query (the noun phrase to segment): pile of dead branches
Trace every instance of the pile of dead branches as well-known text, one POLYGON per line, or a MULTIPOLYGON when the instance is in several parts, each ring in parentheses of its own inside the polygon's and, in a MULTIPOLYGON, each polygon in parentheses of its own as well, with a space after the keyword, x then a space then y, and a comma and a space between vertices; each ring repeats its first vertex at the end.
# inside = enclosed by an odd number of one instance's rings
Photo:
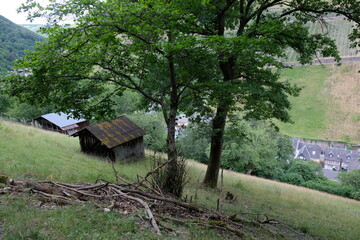
MULTIPOLYGON (((69 204, 76 202, 82 203, 91 201, 106 211, 110 211, 113 209, 120 209, 127 212, 135 211, 141 209, 145 211, 155 233, 162 234, 158 223, 164 220, 169 221, 187 223, 191 223, 229 231, 238 236, 244 236, 245 232, 242 225, 236 218, 223 215, 221 213, 190 203, 178 200, 162 194, 157 191, 147 188, 146 190, 137 183, 117 184, 100 181, 94 184, 71 184, 52 181, 43 181, 31 182, 16 180, 10 180, 10 185, 14 186, 27 188, 33 194, 43 201, 56 203, 60 205, 69 204)), ((173 230, 160 223, 161 228, 167 231, 173 230)))

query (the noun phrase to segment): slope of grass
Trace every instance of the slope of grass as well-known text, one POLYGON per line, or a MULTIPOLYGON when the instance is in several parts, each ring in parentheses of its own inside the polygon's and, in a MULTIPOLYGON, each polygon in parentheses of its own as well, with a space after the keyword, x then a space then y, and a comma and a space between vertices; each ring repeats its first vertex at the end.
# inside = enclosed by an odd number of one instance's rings
MULTIPOLYGON (((79 143, 78 139, 67 136, 32 128, 0 121, 0 130, 1 134, 0 143, 0 172, 6 173, 14 178, 28 178, 45 179, 69 182, 93 182, 98 179, 114 180, 114 174, 111 165, 107 162, 99 158, 85 155, 80 152, 79 143)), ((119 170, 122 175, 131 178, 137 174, 140 175, 146 173, 147 169, 142 167, 144 163, 137 162, 126 165, 126 171, 121 169, 119 170)))
POLYGON ((285 70, 283 73, 283 79, 289 80, 292 83, 296 83, 302 90, 299 97, 291 97, 290 100, 292 105, 292 109, 290 112, 294 124, 289 124, 279 123, 280 131, 290 136, 320 139, 326 129, 326 106, 325 102, 326 96, 323 91, 325 87, 325 83, 330 74, 326 67, 318 65, 316 66, 299 66, 292 69, 285 70))
MULTIPOLYGON (((286 184, 242 174, 228 171, 224 171, 224 178, 225 192, 229 191, 235 194, 238 198, 237 204, 224 204, 224 210, 230 213, 239 212, 247 212, 266 213, 272 218, 278 219, 289 224, 297 229, 304 231, 323 239, 357 239, 360 234, 360 228, 357 227, 360 219, 360 202, 301 187, 296 187, 292 185, 286 184)), ((216 197, 207 191, 202 190, 201 194, 204 198, 205 203, 214 206, 214 203, 210 200, 216 197)), ((205 166, 197 163, 193 163, 198 172, 204 173, 205 166)), ((198 175, 200 179, 204 176, 198 175)))
POLYGON ((341 141, 349 141, 355 143, 360 142, 360 128, 359 123, 360 109, 358 92, 360 91, 360 75, 358 72, 360 68, 360 63, 346 63, 341 66, 329 65, 297 66, 287 70, 283 71, 282 79, 287 79, 303 88, 299 97, 291 97, 290 99, 292 106, 290 113, 294 124, 290 124, 278 123, 281 132, 290 136, 295 137, 341 141))
MULTIPOLYGON (((236 173, 224 171, 224 193, 228 191, 236 195, 236 200, 232 202, 222 202, 222 210, 229 214, 240 213, 242 217, 249 213, 249 218, 254 213, 265 213, 268 217, 276 219, 302 231, 322 239, 357 240, 360 235, 360 230, 357 226, 360 221, 360 202, 285 184, 236 173)), ((143 227, 136 215, 128 215, 113 213, 105 213, 91 205, 75 205, 52 209, 33 207, 32 198, 24 196, 0 196, 0 225, 3 224, 4 236, 8 239, 70 239, 127 239, 160 239, 143 227)), ((80 154, 78 140, 62 135, 0 121, 0 172, 13 178, 30 180, 47 179, 74 183, 79 182, 93 182, 99 178, 114 180, 114 175, 111 165, 101 159, 80 154)), ((200 184, 205 172, 205 166, 201 164, 190 161, 188 165, 189 173, 189 182, 183 194, 197 203, 216 209, 217 199, 221 196, 221 191, 204 189, 200 184)), ((217 232, 194 225, 181 224, 175 227, 181 234, 174 238, 181 239, 220 239, 225 238, 217 232)), ((123 177, 134 180, 137 174, 141 175, 145 174, 151 165, 150 160, 146 158, 140 161, 132 163, 116 163, 115 167, 123 177)), ((275 235, 268 231, 264 230, 262 239, 280 239, 279 235, 275 235)), ((172 239, 172 236, 165 234, 161 239, 172 239)), ((310 239, 307 235, 302 239, 310 239)))

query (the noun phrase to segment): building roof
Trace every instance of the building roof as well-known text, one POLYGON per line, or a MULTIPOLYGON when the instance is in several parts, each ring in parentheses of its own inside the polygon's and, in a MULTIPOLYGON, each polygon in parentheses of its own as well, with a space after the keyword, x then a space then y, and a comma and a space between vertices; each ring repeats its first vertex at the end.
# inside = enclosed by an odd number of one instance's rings
MULTIPOLYGON (((42 115, 41 117, 45 119, 60 127, 61 128, 78 123, 86 121, 85 119, 78 119, 72 118, 68 115, 64 113, 58 113, 60 114, 53 113, 49 113, 51 114, 42 115)), ((36 119, 40 118, 40 117, 36 118, 36 119)))
POLYGON ((332 161, 342 161, 349 162, 356 161, 358 160, 360 156, 360 152, 352 150, 348 150, 336 148, 327 148, 324 153, 325 157, 325 160, 332 161))
POLYGON ((144 130, 138 126, 125 116, 121 116, 117 118, 109 121, 102 122, 97 124, 91 125, 72 135, 73 136, 78 136, 82 132, 86 130, 92 134, 109 148, 113 148, 114 147, 142 136, 146 134, 144 130))
POLYGON ((298 157, 303 156, 305 160, 310 159, 314 159, 312 160, 320 159, 321 153, 322 155, 322 151, 321 147, 315 144, 304 144, 296 155, 295 158, 300 158, 298 157))

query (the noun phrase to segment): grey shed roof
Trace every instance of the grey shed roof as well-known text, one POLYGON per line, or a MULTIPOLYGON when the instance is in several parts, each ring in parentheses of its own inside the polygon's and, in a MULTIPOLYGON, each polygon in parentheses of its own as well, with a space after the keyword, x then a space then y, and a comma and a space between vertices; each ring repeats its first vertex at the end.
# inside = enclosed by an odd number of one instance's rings
POLYGON ((74 124, 86 121, 85 119, 76 119, 69 117, 70 116, 64 113, 54 114, 56 113, 49 113, 51 114, 42 115, 41 117, 53 123, 61 128, 74 124))

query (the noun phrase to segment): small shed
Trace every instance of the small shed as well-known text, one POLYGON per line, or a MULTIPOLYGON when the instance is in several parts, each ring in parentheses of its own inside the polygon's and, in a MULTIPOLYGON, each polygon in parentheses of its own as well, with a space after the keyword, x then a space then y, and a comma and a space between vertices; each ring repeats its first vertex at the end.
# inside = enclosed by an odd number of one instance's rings
POLYGON ((121 116, 110 121, 102 122, 97 124, 91 125, 72 135, 79 138, 81 149, 84 153, 110 158, 113 161, 118 161, 130 158, 139 158, 144 156, 144 151, 143 136, 147 133, 125 116, 121 116))
POLYGON ((33 125, 37 125, 43 129, 57 132, 69 135, 73 134, 78 131, 89 125, 89 122, 85 119, 78 119, 72 118, 68 115, 64 113, 58 113, 60 114, 53 113, 49 113, 33 119, 31 120, 33 125))

